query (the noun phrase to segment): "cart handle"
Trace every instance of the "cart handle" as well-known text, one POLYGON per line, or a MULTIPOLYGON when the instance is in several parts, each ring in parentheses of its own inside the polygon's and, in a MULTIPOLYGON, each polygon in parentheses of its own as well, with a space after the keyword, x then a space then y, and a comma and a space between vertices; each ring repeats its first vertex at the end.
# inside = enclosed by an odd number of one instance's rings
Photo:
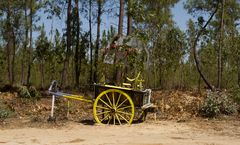
POLYGON ((48 90, 50 92, 57 92, 57 81, 55 80, 54 79, 51 83, 51 84, 48 90))

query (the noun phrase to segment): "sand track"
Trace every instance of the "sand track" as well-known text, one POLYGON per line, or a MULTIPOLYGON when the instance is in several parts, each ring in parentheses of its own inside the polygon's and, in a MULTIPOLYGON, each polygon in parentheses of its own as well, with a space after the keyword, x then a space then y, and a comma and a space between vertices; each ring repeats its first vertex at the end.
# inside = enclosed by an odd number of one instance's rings
POLYGON ((215 121, 197 120, 195 121, 191 121, 179 123, 175 121, 160 121, 154 122, 150 121, 143 123, 130 125, 118 126, 87 125, 79 123, 73 122, 67 122, 64 126, 60 127, 40 128, 32 128, 26 127, 15 129, 0 129, 0 144, 13 145, 21 144, 52 145, 72 145, 76 144, 83 145, 186 145, 190 144, 203 145, 240 145, 240 121, 215 121))

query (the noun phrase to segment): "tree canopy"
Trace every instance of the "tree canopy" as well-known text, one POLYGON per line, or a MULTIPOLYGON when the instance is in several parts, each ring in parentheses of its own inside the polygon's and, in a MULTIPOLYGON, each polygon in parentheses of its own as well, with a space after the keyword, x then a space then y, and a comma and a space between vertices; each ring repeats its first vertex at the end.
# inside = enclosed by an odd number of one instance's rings
POLYGON ((216 89, 224 89, 240 87, 240 36, 239 32, 240 8, 240 2, 237 0, 188 0, 184 2, 184 9, 193 17, 187 22, 188 28, 184 31, 174 22, 172 9, 176 5, 183 1, 175 0, 91 0, 86 1, 80 0, 69 0, 65 1, 59 0, 50 1, 46 0, 9 0, 0 2, 0 85, 11 84, 34 85, 41 88, 46 88, 52 79, 60 80, 62 87, 80 87, 101 82, 103 77, 109 83, 117 84, 119 85, 126 80, 125 77, 133 77, 140 72, 145 81, 145 85, 151 88, 174 89, 199 89, 203 88, 216 89), (116 47, 114 47, 116 41, 120 38, 126 36, 126 42, 133 38, 140 42, 143 47, 130 46, 124 43, 116 47), (106 50, 110 50, 113 57, 113 65, 103 62, 106 56, 106 50), (62 30, 54 26, 56 20, 61 23, 62 30), (46 21, 50 21, 52 23, 42 24, 46 21), (116 25, 111 23, 114 19, 116 25), (107 30, 106 25, 111 26, 107 30))

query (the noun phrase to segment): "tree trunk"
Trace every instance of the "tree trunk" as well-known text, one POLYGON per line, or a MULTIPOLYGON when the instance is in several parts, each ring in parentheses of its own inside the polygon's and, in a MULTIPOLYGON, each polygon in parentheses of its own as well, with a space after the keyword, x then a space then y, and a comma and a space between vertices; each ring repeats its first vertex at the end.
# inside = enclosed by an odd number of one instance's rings
MULTIPOLYGON (((128 11, 127 15, 128 13, 127 26, 127 35, 130 35, 132 32, 132 19, 131 10, 132 4, 132 0, 128 0, 128 11)), ((124 67, 124 73, 123 77, 125 78, 123 78, 126 83, 126 80, 127 82, 126 77, 128 73, 129 68, 126 64, 124 67)), ((148 85, 148 79, 146 84, 148 85)))
POLYGON ((27 0, 25 0, 25 11, 24 9, 25 21, 24 19, 25 23, 25 37, 24 48, 22 53, 21 72, 21 83, 22 85, 25 84, 25 61, 26 60, 25 57, 26 57, 25 54, 27 50, 28 40, 28 22, 27 7, 28 9, 27 4, 27 0))
POLYGON ((101 22, 102 6, 102 1, 100 0, 98 0, 98 10, 97 25, 97 32, 96 47, 95 52, 94 67, 95 67, 94 72, 94 82, 97 82, 98 80, 97 72, 98 68, 98 57, 99 57, 98 55, 99 51, 98 53, 100 45, 100 44, 99 40, 100 42, 100 26, 101 22))
MULTIPOLYGON (((120 0, 120 3, 119 16, 118 32, 119 39, 123 34, 123 25, 124 9, 124 0, 120 0)), ((121 77, 122 73, 121 70, 122 72, 121 68, 118 63, 119 63, 119 59, 118 56, 119 58, 118 54, 118 50, 116 49, 115 55, 116 59, 116 85, 120 85, 121 77)))
POLYGON ((198 92, 201 93, 201 76, 199 74, 198 83, 198 92))
POLYGON ((240 56, 238 59, 238 67, 237 65, 238 71, 238 85, 240 88, 240 56))
POLYGON ((67 18, 67 46, 66 55, 65 53, 66 57, 64 61, 64 64, 62 72, 61 81, 61 85, 59 86, 64 87, 65 87, 66 83, 67 72, 66 72, 68 67, 69 59, 69 53, 71 45, 71 0, 68 0, 67 18))
POLYGON ((120 37, 123 33, 123 24, 124 10, 124 0, 120 0, 120 4, 119 15, 119 19, 118 30, 118 34, 120 37))
POLYGON ((30 85, 31 72, 32 58, 32 37, 33 27, 32 29, 33 21, 33 0, 30 0, 30 46, 28 50, 28 65, 27 80, 27 85, 30 85))
POLYGON ((92 13, 92 0, 89 0, 89 31, 90 37, 89 35, 90 39, 90 43, 89 41, 90 45, 89 43, 90 51, 90 83, 94 82, 93 81, 93 77, 92 79, 93 73, 93 55, 92 40, 92 24, 91 26, 92 22, 92 17, 91 19, 92 13))
MULTIPOLYGON (((16 43, 16 39, 12 22, 11 23, 11 19, 12 15, 13 15, 10 7, 8 7, 7 10, 7 24, 6 28, 7 38, 7 56, 8 70, 8 74, 9 84, 12 86, 14 83, 14 69, 15 57, 16 43)), ((10 5, 9 3, 8 6, 10 5)))
POLYGON ((132 5, 132 0, 128 0, 128 15, 127 28, 127 35, 130 35, 132 32, 132 17, 131 13, 132 5))
POLYGON ((79 63, 79 59, 81 59, 81 52, 79 52, 79 42, 80 36, 79 38, 80 34, 80 23, 79 12, 79 8, 78 4, 79 6, 78 0, 75 0, 76 9, 77 17, 76 19, 77 23, 77 33, 76 31, 77 38, 76 43, 75 58, 75 87, 77 87, 78 89, 79 85, 80 71, 81 71, 80 68, 81 63, 79 63))
POLYGON ((7 48, 6 52, 7 56, 8 76, 9 84, 12 85, 12 69, 11 71, 12 66, 10 65, 12 65, 11 61, 12 61, 11 57, 12 51, 12 38, 10 30, 11 28, 10 29, 11 25, 11 21, 10 23, 11 15, 10 8, 8 8, 7 19, 6 33, 7 37, 7 45, 6 50, 7 48))
POLYGON ((13 85, 15 81, 15 70, 14 72, 15 64, 15 58, 16 44, 16 39, 13 26, 11 27, 12 33, 12 39, 13 43, 12 58, 11 70, 12 74, 11 72, 12 77, 10 78, 12 78, 11 83, 11 85, 13 85))
POLYGON ((218 81, 217 85, 218 89, 221 89, 222 75, 223 68, 221 67, 223 67, 222 64, 222 48, 224 44, 223 43, 223 37, 224 33, 223 35, 224 27, 224 6, 225 0, 222 0, 221 4, 222 6, 221 18, 220 29, 219 43, 218 56, 218 81))
POLYGON ((193 44, 192 48, 194 59, 198 73, 199 73, 201 78, 202 78, 204 82, 207 86, 207 87, 213 91, 214 89, 205 77, 200 68, 200 63, 198 59, 197 52, 196 48, 198 40, 199 40, 199 38, 208 25, 212 19, 213 17, 216 13, 218 9, 218 4, 217 6, 214 12, 213 12, 208 20, 199 32, 198 32, 193 44))
POLYGON ((43 90, 44 86, 44 65, 43 60, 41 60, 40 65, 41 79, 41 87, 43 90))

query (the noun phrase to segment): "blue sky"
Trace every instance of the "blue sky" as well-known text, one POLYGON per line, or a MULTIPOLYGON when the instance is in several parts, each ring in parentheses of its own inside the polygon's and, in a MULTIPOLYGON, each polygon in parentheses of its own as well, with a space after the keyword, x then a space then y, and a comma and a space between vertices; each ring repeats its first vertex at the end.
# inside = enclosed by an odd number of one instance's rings
MULTIPOLYGON (((187 22, 192 16, 188 14, 186 10, 184 9, 183 4, 186 0, 180 0, 172 9, 172 13, 176 26, 178 26, 181 30, 186 31, 187 27, 187 22)), ((44 22, 46 32, 50 39, 50 32, 52 24, 53 21, 53 27, 55 29, 57 28, 61 33, 63 29, 66 28, 66 25, 64 21, 66 18, 66 14, 64 14, 60 15, 63 17, 62 20, 57 19, 59 18, 55 18, 52 20, 54 21, 46 19, 47 15, 42 12, 40 12, 41 18, 42 18, 38 23, 38 25, 42 25, 44 22)), ((108 30, 109 29, 111 25, 117 29, 118 19, 117 17, 110 17, 106 15, 103 15, 101 27, 102 31, 104 30, 108 30)), ((82 24, 81 29, 84 31, 89 31, 88 22, 86 19, 84 21, 82 18, 82 24)), ((96 24, 93 24, 93 38, 97 37, 96 36, 96 24)), ((36 37, 39 35, 38 32, 34 32, 34 37, 36 37)), ((124 31, 126 31, 126 26, 127 22, 124 22, 124 31)))
POLYGON ((188 14, 186 10, 184 8, 184 2, 187 0, 180 0, 172 9, 173 18, 177 26, 179 26, 181 30, 182 29, 184 31, 188 30, 187 29, 187 22, 190 18, 194 18, 189 14, 188 14))

